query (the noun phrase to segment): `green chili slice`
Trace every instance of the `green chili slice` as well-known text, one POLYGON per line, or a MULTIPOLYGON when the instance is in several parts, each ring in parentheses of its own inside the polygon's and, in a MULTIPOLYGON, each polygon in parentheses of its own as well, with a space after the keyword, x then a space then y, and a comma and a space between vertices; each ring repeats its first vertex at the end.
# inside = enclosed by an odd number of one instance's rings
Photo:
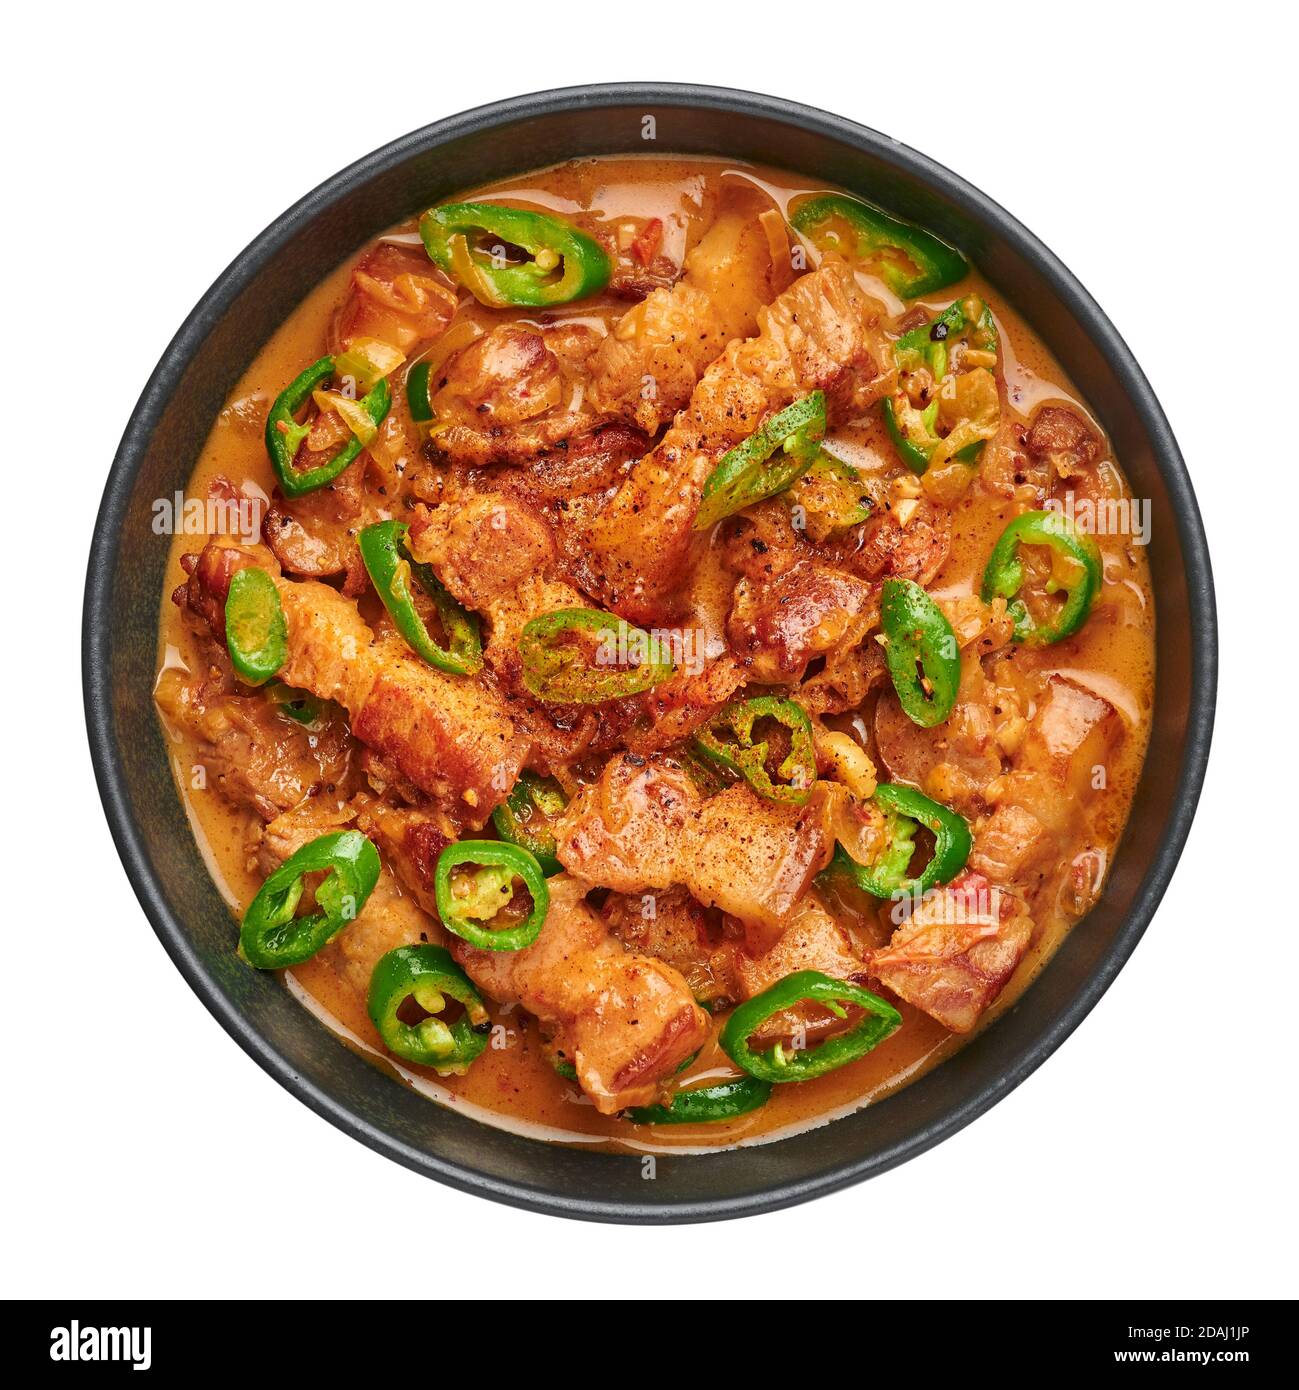
MULTIPOLYGON (((309 367, 289 384, 275 400, 267 417, 265 433, 265 444, 281 489, 286 497, 294 498, 312 492, 334 481, 358 456, 363 446, 361 440, 354 436, 325 462, 313 468, 302 470, 295 467, 295 459, 302 443, 310 433, 311 425, 296 421, 296 414, 310 399, 314 391, 331 380, 335 370, 335 358, 327 355, 309 367)), ((359 403, 377 427, 386 416, 391 405, 391 392, 386 378, 380 378, 359 403)))
POLYGON ((531 945, 540 933, 549 907, 549 894, 542 868, 534 856, 519 846, 496 841, 466 840, 444 848, 436 864, 434 880, 436 903, 443 926, 481 950, 514 951, 531 945), (529 915, 515 924, 494 929, 488 924, 513 901, 515 879, 521 880, 533 902, 529 915))
POLYGON ((358 830, 330 832, 303 846, 268 876, 244 916, 240 934, 240 951, 246 962, 260 969, 277 969, 309 960, 359 913, 379 878, 380 858, 372 842, 358 830), (301 918, 294 915, 304 891, 304 876, 319 872, 329 875, 314 889, 318 912, 301 918))
POLYGON ((534 617, 523 627, 519 642, 524 684, 535 696, 552 703, 598 703, 641 693, 669 678, 673 669, 670 651, 661 638, 629 624, 624 620, 600 610, 569 608, 534 617))
POLYGON ((364 564, 381 599, 405 641, 426 663, 451 674, 475 674, 483 663, 478 617, 461 607, 440 582, 430 566, 413 560, 406 546, 408 524, 389 519, 363 528, 357 539, 364 564), (434 606, 448 643, 445 649, 434 641, 414 602, 410 581, 412 575, 434 606))
POLYGON ((470 980, 445 949, 434 944, 398 947, 384 955, 373 970, 368 991, 368 1012, 384 1044, 397 1058, 433 1068, 439 1075, 463 1075, 487 1046, 491 1026, 487 1009, 470 980), (412 999, 428 1016, 415 1023, 403 1022, 398 1013, 412 999), (463 1015, 449 1025, 437 1016, 444 1012, 449 998, 463 1005, 463 1015))
POLYGON ((815 462, 826 427, 825 393, 817 390, 769 418, 754 434, 727 452, 704 483, 701 504, 693 524, 695 530, 705 530, 722 519, 789 488, 815 462))
POLYGON ((431 363, 425 360, 415 363, 410 369, 406 378, 407 403, 411 417, 416 423, 424 423, 433 420, 434 414, 431 403, 431 363))
POLYGON ((294 689, 280 682, 267 687, 266 694, 271 701, 284 716, 306 728, 318 723, 322 713, 322 703, 308 692, 294 689))
POLYGON ((982 579, 982 596, 986 603, 998 595, 1010 601, 1007 608, 1014 622, 1013 640, 1032 647, 1050 644, 1071 636, 1083 625, 1100 590, 1104 569, 1099 549, 1092 537, 1082 534, 1062 512, 1036 511, 1021 514, 1008 524, 993 549, 982 579), (1064 590, 1066 598, 1052 622, 1039 624, 1019 595, 1026 578, 1020 547, 1024 545, 1046 545, 1074 574, 1063 582, 1053 573, 1044 586, 1048 595, 1064 590))
POLYGON ((225 623, 227 647, 233 667, 241 679, 250 685, 260 685, 274 676, 287 659, 287 627, 278 592, 273 579, 266 571, 254 566, 236 571, 230 583, 225 608, 225 623))
POLYGON ((667 1103, 629 1109, 624 1115, 634 1124, 693 1124, 721 1122, 736 1118, 764 1106, 771 1093, 771 1083, 748 1075, 709 1086, 676 1092, 667 1103))
POLYGON ((965 277, 970 267, 959 253, 926 230, 893 217, 858 199, 838 194, 811 197, 796 209, 791 224, 823 250, 833 250, 876 268, 881 278, 899 297, 912 298, 930 294, 965 277))
POLYGON ((864 891, 876 897, 921 896, 935 886, 949 882, 964 868, 973 844, 968 823, 960 815, 909 786, 885 783, 877 785, 872 800, 885 816, 886 847, 871 865, 858 864, 839 843, 825 874, 847 874, 864 891), (933 854, 920 875, 908 877, 915 848, 914 836, 918 825, 924 826, 934 837, 933 854))
POLYGON ((505 801, 492 814, 493 825, 502 840, 526 850, 536 859, 546 877, 560 872, 562 867, 556 856, 556 838, 551 824, 564 809, 568 800, 558 782, 552 778, 544 778, 525 770, 505 801))
POLYGON ((889 673, 903 711, 920 727, 934 727, 948 718, 956 701, 961 675, 960 651, 952 627, 938 605, 921 586, 907 579, 888 579, 882 587, 881 626, 887 641, 885 652, 889 673))
POLYGON ((894 357, 900 373, 899 389, 881 402, 885 425, 904 462, 917 474, 925 473, 935 458, 973 463, 1000 425, 1000 405, 992 367, 998 361, 999 339, 991 311, 981 300, 956 301, 929 323, 912 330, 894 342, 894 357), (944 435, 939 434, 940 397, 946 392, 951 402, 944 435), (916 405, 905 386, 913 376, 921 382, 921 404, 916 405))
POLYGON ((611 278, 610 258, 594 239, 555 216, 486 203, 457 203, 431 209, 420 218, 419 229, 428 256, 445 272, 490 307, 525 306, 542 307, 566 303, 600 292, 611 278), (528 255, 521 263, 511 261, 511 248, 519 248, 528 255))
POLYGON ((813 1079, 865 1055, 897 1029, 903 1020, 897 1010, 881 997, 861 987, 812 969, 793 973, 735 1009, 721 1031, 719 1043, 734 1063, 754 1078, 773 1083, 795 1082, 813 1079), (841 1019, 848 1017, 843 1004, 852 1004, 865 1011, 860 1020, 844 1033, 834 1035, 807 1051, 789 1053, 779 1041, 765 1054, 754 1053, 750 1045, 750 1036, 772 1017, 804 1001, 821 1004, 841 1019))
POLYGON ((696 751, 717 765, 741 776, 756 793, 770 800, 803 805, 809 798, 816 779, 816 760, 812 724, 803 707, 791 699, 768 695, 737 701, 725 707, 694 734, 693 745, 696 751), (754 725, 765 718, 783 726, 788 739, 788 749, 774 771, 779 781, 773 779, 768 763, 773 754, 769 737, 754 742, 754 725), (724 737, 728 730, 734 740, 724 737))

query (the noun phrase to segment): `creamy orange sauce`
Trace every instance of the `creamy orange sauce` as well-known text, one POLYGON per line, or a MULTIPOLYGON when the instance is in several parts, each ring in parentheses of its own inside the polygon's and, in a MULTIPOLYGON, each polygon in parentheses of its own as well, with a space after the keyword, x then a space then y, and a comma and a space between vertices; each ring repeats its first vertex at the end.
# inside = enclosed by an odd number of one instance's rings
MULTIPOLYGON (((440 1079, 429 1070, 396 1062, 384 1053, 361 1000, 325 954, 291 971, 290 987, 324 1022, 406 1084, 417 1085, 439 1104, 466 1108, 485 1121, 558 1141, 642 1151, 716 1146, 769 1139, 834 1118, 888 1094, 952 1053, 964 1041, 910 1005, 901 1004, 904 1026, 868 1056, 817 1081, 776 1087, 767 1106, 728 1125, 636 1127, 616 1117, 601 1116, 575 1086, 556 1075, 544 1055, 537 1024, 520 1011, 491 1006, 497 1028, 492 1044, 464 1078, 440 1079)), ((1077 850, 1098 845, 1112 862, 1143 759, 1153 692, 1154 603, 1144 551, 1126 536, 1100 535, 1106 585, 1090 620, 1076 637, 1055 647, 1016 651, 1023 670, 1059 671, 1108 700, 1123 718, 1123 736, 1104 768, 1104 781, 1079 808, 1077 850)), ((663 252, 677 262, 699 235, 725 183, 746 180, 766 190, 783 210, 801 194, 823 190, 787 173, 720 161, 647 159, 588 160, 467 192, 561 213, 593 209, 608 219, 658 217, 665 223, 663 252)), ((189 484, 187 496, 203 498, 218 478, 269 497, 275 480, 261 440, 265 409, 286 383, 323 352, 331 317, 347 289, 353 258, 324 280, 262 348, 217 419, 189 484)), ((247 848, 256 819, 198 783, 201 758, 185 736, 169 729, 178 789, 206 863, 232 914, 241 915, 260 884, 247 848)), ((1006 407, 1026 418, 1040 402, 1064 402, 1095 420, 1064 373, 1010 304, 976 274, 920 304, 932 314, 970 292, 990 305, 1000 334, 1006 407)), ((974 491, 954 507, 951 553, 930 590, 940 600, 976 592, 991 546, 1012 514, 1009 503, 974 491)), ((1039 934, 1010 984, 982 1022, 984 1027, 1014 1003, 1063 938, 1073 919, 1061 901, 1071 864, 1067 855, 1034 904, 1039 934)), ((168 596, 184 579, 179 556, 201 548, 203 535, 175 536, 160 613, 159 667, 202 669, 201 647, 168 596)), ((897 469, 891 445, 875 418, 833 436, 836 452, 867 473, 897 469)), ((604 295, 549 316, 608 327, 630 306, 604 295)), ((735 1074, 714 1040, 683 1076, 686 1082, 735 1074)), ((862 283, 894 313, 908 309, 877 278, 863 274, 862 283)), ((499 323, 501 313, 473 306, 461 314, 499 323)), ((404 241, 417 240, 410 221, 391 230, 404 241)), ((837 904, 844 913, 864 909, 860 904, 837 904)))

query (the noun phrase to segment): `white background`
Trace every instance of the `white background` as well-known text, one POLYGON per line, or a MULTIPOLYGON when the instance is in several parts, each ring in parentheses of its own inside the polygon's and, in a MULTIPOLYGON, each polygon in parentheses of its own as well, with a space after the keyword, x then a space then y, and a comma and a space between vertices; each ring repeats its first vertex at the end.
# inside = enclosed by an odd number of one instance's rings
POLYGON ((378 1271, 404 1259, 403 1293, 467 1250, 514 1253, 528 1293, 564 1297, 715 1296, 718 1259, 770 1286, 802 1268, 813 1292, 957 1297, 1294 1295, 1295 848, 1293 494, 1296 461, 1294 23, 1278 5, 779 5, 517 6, 492 5, 25 7, 6 22, 4 331, 7 522, 3 546, 6 867, 0 1174, 3 1292, 15 1295, 392 1295, 378 1271), (963 1133, 897 1171, 811 1206, 715 1227, 633 1229, 558 1222, 448 1191, 373 1154, 297 1104, 231 1042, 177 975, 133 899, 102 818, 85 744, 78 666, 83 561, 106 471, 135 398, 174 331, 219 270, 283 208, 328 175, 396 135, 489 99, 582 81, 656 78, 749 87, 820 105, 888 132, 958 171, 1022 218, 1090 287, 1142 362, 1177 431, 1206 513, 1222 620, 1222 700, 1209 779, 1181 869, 1137 954, 1077 1034, 1020 1089, 963 1133), (390 1213, 424 1213, 400 1232, 390 1213))

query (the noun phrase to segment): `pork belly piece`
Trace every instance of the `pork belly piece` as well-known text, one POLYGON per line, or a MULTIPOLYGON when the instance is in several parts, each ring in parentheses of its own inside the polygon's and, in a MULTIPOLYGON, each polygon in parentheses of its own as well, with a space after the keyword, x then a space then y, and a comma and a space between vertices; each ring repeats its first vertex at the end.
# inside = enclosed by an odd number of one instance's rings
MULTIPOLYGON (((456 598, 486 621, 485 659, 503 689, 511 695, 517 717, 534 731, 538 740, 549 742, 554 732, 542 703, 525 687, 518 643, 529 620, 557 610, 590 606, 584 595, 561 579, 552 576, 557 554, 550 526, 532 507, 505 492, 484 492, 441 505, 423 513, 412 523, 410 546, 413 557, 429 565, 456 598)), ((578 751, 590 741, 597 721, 590 711, 577 710, 564 723, 584 729, 577 740, 578 751)))
POLYGON ((174 596, 210 624, 219 641, 224 639, 223 607, 232 574, 244 565, 260 563, 275 580, 286 622, 288 657, 278 677, 286 684, 340 704, 349 712, 352 732, 413 786, 442 805, 461 823, 478 828, 515 783, 531 744, 511 718, 503 698, 483 679, 444 674, 417 659, 396 636, 378 637, 362 619, 353 602, 322 582, 284 580, 266 553, 212 545, 189 563, 190 579, 174 596))
MULTIPOLYGON (((192 677, 177 669, 166 670, 159 678, 154 697, 169 726, 187 733, 194 740, 207 783, 233 805, 252 809, 266 821, 316 795, 331 796, 345 788, 352 778, 351 751, 342 715, 326 712, 320 727, 308 730, 285 715, 265 694, 238 686, 228 672, 216 667, 192 677)), ((194 774, 186 768, 187 780, 194 774)))
POLYGON ((480 465, 497 462, 522 463, 574 435, 590 431, 599 422, 586 400, 588 361, 601 341, 597 331, 580 323, 537 327, 508 322, 494 328, 448 360, 430 400, 438 424, 436 446, 456 462, 480 465))
POLYGON ((769 947, 784 929, 795 906, 833 853, 833 839, 828 822, 828 801, 818 788, 804 807, 765 800, 739 782, 705 801, 680 766, 666 758, 626 754, 609 759, 599 779, 574 796, 556 827, 557 857, 574 878, 625 893, 640 893, 682 885, 705 906, 716 907, 740 920, 754 949, 769 947))
POLYGON ((291 582, 277 576, 276 585, 287 626, 287 659, 278 676, 284 683, 340 704, 355 718, 367 699, 378 673, 371 649, 375 635, 357 611, 355 604, 328 585, 314 581, 291 582))
POLYGON ((452 468, 445 501, 457 502, 480 492, 501 491, 529 505, 557 529, 556 542, 563 547, 563 522, 576 507, 587 505, 592 494, 601 495, 615 488, 630 468, 649 448, 652 440, 641 431, 621 423, 611 423, 575 437, 521 465, 510 468, 452 468))
POLYGON ((958 698, 947 720, 931 729, 921 728, 906 716, 891 688, 881 693, 875 709, 874 726, 876 745, 890 780, 916 785, 929 795, 952 805, 968 818, 981 810, 984 789, 1002 773, 1002 750, 996 739, 999 719, 997 693, 976 663, 964 664, 958 698))
POLYGON ((435 881, 436 863, 442 851, 456 839, 456 825, 433 805, 396 805, 387 797, 361 792, 350 803, 356 826, 373 841, 406 889, 420 906, 434 918, 437 914, 435 881))
POLYGON ((449 809, 465 824, 478 827, 511 790, 528 753, 528 741, 518 732, 501 698, 486 684, 472 678, 446 674, 426 665, 396 637, 380 640, 370 650, 370 661, 376 673, 364 702, 351 715, 354 736, 380 751, 412 785, 449 809))
POLYGON ((1039 866, 1048 864, 1054 850, 1055 838, 1033 812, 1013 801, 999 806, 979 824, 969 862, 971 867, 986 874, 995 882, 1024 884, 1038 875, 1033 871, 1039 866))
POLYGON ((980 461, 980 477, 986 487, 1007 498, 1024 497, 1027 488, 1034 494, 1030 505, 1041 508, 1048 501, 1057 480, 1063 480, 1084 495, 1104 494, 1104 461, 1107 450, 1103 439, 1078 409, 1058 403, 1039 406, 1030 425, 1006 411, 997 435, 987 445, 980 461))
POLYGON ((738 985, 738 998, 751 998, 776 984, 787 975, 802 970, 817 970, 833 978, 862 983, 867 979, 866 962, 847 932, 826 909, 818 894, 813 890, 808 893, 787 929, 768 952, 754 955, 740 948, 731 950, 731 972, 738 985))
POLYGON ((554 575, 580 587, 580 572, 585 564, 578 522, 598 509, 651 447, 651 438, 623 423, 610 423, 571 438, 516 467, 451 465, 437 489, 427 489, 421 500, 454 508, 471 505, 482 495, 502 496, 529 509, 551 529, 551 541, 556 551, 554 575))
POLYGON ((569 873, 587 883, 627 894, 667 889, 681 880, 684 841, 702 798, 684 770, 671 759, 625 754, 609 759, 597 780, 583 788, 571 801, 556 825, 557 857, 569 873))
POLYGON ((1049 464, 1057 477, 1068 480, 1086 472, 1093 467, 1103 450, 1102 439, 1076 409, 1057 405, 1043 405, 1035 414, 1026 439, 1026 446, 1030 455, 1049 464))
POLYGON ((1065 840, 1076 827, 1078 807, 1086 802, 1094 769, 1104 766, 1122 730, 1118 713, 1104 698, 1064 677, 1052 675, 1011 761, 1010 771, 997 778, 984 792, 994 810, 976 825, 970 865, 1001 884, 1031 887, 1059 860, 1065 840))
POLYGON ((816 874, 829 863, 834 843, 828 822, 828 801, 817 787, 805 806, 792 806, 761 799, 744 784, 736 784, 704 802, 692 820, 682 861, 682 881, 699 900, 742 920, 750 948, 758 949, 775 943, 816 874))
POLYGON ((511 598, 518 586, 530 577, 546 574, 558 554, 550 527, 534 509, 504 492, 485 491, 418 513, 411 524, 409 544, 413 558, 431 565, 452 594, 466 607, 482 613, 511 598))
POLYGON ((746 193, 731 200, 686 260, 682 277, 672 286, 660 286, 623 315, 604 339, 586 325, 499 325, 449 360, 433 397, 437 446, 457 464, 522 463, 611 421, 623 421, 653 434, 688 401, 701 372, 732 339, 754 331, 757 311, 789 281, 789 258, 779 217, 765 200, 746 193))
MULTIPOLYGON (((374 888, 354 919, 318 954, 356 993, 360 1000, 366 1001, 373 969, 387 952, 401 946, 442 940, 441 928, 407 894, 386 867, 382 869, 374 888)), ((256 854, 263 872, 268 874, 303 846, 322 835, 354 824, 355 814, 353 807, 323 807, 308 803, 266 824, 256 854)))
POLYGON ((866 579, 877 582, 890 577, 912 580, 924 587, 932 581, 948 557, 951 542, 949 513, 943 508, 936 507, 927 498, 920 498, 903 514, 893 507, 876 513, 862 526, 860 543, 844 560, 844 567, 866 579))
POLYGON ((457 309, 457 295, 445 276, 431 263, 423 248, 381 241, 368 250, 354 267, 347 294, 335 315, 330 334, 330 351, 338 354, 358 338, 374 337, 407 354, 418 343, 434 339, 442 333, 457 309))
POLYGON ((1009 981, 1033 938, 1034 924, 1018 899, 992 885, 984 875, 968 871, 944 888, 930 890, 884 948, 869 955, 868 972, 895 995, 926 1012, 953 1032, 969 1032, 1009 981))
POLYGON ((627 949, 666 962, 682 974, 696 1000, 705 1002, 721 998, 726 992, 713 966, 713 958, 721 937, 710 924, 706 910, 682 886, 641 894, 609 894, 600 912, 608 928, 627 949))
POLYGON ((1052 778, 1071 802, 1087 783, 1093 766, 1101 762, 1120 726, 1118 713, 1109 702, 1093 691, 1061 675, 1053 675, 1029 725, 1021 750, 1015 761, 1015 769, 1052 778))
POLYGON ((565 874, 549 878, 550 906, 541 934, 531 946, 512 952, 482 951, 456 940, 451 951, 480 989, 498 1001, 516 1003, 538 1018, 551 1035, 558 1052, 572 1061, 579 1083, 601 1114, 613 1114, 627 1107, 651 1103, 683 1062, 702 1046, 709 1033, 709 1016, 697 1005, 682 974, 664 962, 625 950, 583 898, 586 887, 565 874))
POLYGON ((831 259, 820 269, 803 276, 758 315, 759 334, 733 343, 706 371, 684 409, 657 447, 638 463, 607 505, 581 528, 589 560, 581 587, 601 596, 605 606, 636 622, 649 622, 662 615, 666 601, 686 569, 703 484, 725 451, 752 434, 767 416, 816 389, 825 391, 831 421, 855 419, 883 394, 889 379, 886 345, 878 326, 882 308, 860 291, 848 266, 831 259))
MULTIPOLYGON (((867 964, 849 934, 829 913, 814 888, 802 900, 785 931, 767 951, 754 954, 737 941, 728 942, 713 955, 710 963, 719 978, 727 982, 732 999, 745 1000, 755 997, 796 971, 815 970, 834 978, 860 984, 868 983, 867 964)), ((838 1021, 831 1011, 818 1004, 805 1003, 772 1016, 755 1036, 759 1043, 770 1043, 800 1032, 812 1039, 834 1030, 838 1021)))
MULTIPOLYGON (((684 975, 697 1001, 725 1004, 753 998, 797 970, 817 970, 834 978, 865 984, 869 978, 865 960, 847 931, 828 912, 814 888, 806 892, 784 932, 767 952, 754 955, 737 936, 724 939, 721 931, 710 927, 705 909, 682 887, 638 895, 610 894, 601 912, 613 932, 627 947, 669 963, 684 975)), ((796 1028, 815 1036, 834 1027, 835 1015, 818 1005, 804 1005, 773 1017, 759 1035, 761 1040, 788 1037, 796 1028)))
POLYGON ((812 560, 802 560, 774 578, 755 581, 745 577, 738 582, 726 632, 736 656, 750 663, 748 679, 759 683, 786 684, 801 680, 811 659, 855 648, 878 619, 878 603, 871 585, 853 575, 812 560))
POLYGON ((685 669, 644 694, 640 701, 649 721, 645 727, 635 727, 627 732, 624 740, 629 750, 642 755, 664 750, 690 736, 733 698, 736 692, 750 677, 744 663, 727 654, 704 665, 703 669, 695 673, 685 669))
POLYGON ((651 434, 687 404, 701 374, 733 339, 751 336, 757 327, 757 311, 783 289, 791 279, 790 258, 783 220, 768 204, 747 192, 728 203, 685 261, 683 278, 670 288, 657 288, 623 317, 592 358, 591 405, 598 415, 620 418, 651 434))

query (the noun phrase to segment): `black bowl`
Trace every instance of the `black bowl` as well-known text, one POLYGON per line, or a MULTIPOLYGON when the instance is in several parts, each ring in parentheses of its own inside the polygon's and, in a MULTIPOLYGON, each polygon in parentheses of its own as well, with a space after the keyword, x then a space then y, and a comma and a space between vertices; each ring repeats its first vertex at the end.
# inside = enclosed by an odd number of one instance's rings
POLYGON ((1216 625, 1210 564, 1196 501, 1172 432, 1141 370, 1112 325, 1064 266, 1004 210, 950 172, 883 135, 815 109, 760 95, 693 86, 621 84, 546 92, 484 107, 416 131, 356 163, 308 195, 259 236, 214 283, 167 349, 133 413, 109 476, 90 556, 84 619, 85 702, 93 760, 109 823, 130 879, 151 922, 182 974, 226 1029, 285 1087, 335 1124, 384 1154, 445 1183, 520 1206, 580 1218, 644 1223, 716 1219, 775 1209, 836 1190, 913 1157, 965 1125, 1024 1080, 1078 1025, 1130 955, 1169 882, 1192 820, 1210 745, 1216 682, 1216 625), (1104 896, 1013 1010, 943 1065, 899 1094, 828 1126, 771 1144, 704 1156, 659 1157, 656 1181, 644 1181, 638 1159, 555 1146, 508 1134, 429 1103, 341 1045, 271 977, 247 969, 234 958, 230 918, 200 859, 174 787, 151 698, 166 547, 150 531, 150 501, 182 489, 225 395, 278 324, 326 274, 385 226, 459 190, 572 156, 648 152, 719 155, 768 163, 855 190, 959 244, 1045 340, 1098 413, 1134 488, 1153 505, 1150 557, 1158 606, 1158 678, 1151 747, 1124 841, 1104 896))

